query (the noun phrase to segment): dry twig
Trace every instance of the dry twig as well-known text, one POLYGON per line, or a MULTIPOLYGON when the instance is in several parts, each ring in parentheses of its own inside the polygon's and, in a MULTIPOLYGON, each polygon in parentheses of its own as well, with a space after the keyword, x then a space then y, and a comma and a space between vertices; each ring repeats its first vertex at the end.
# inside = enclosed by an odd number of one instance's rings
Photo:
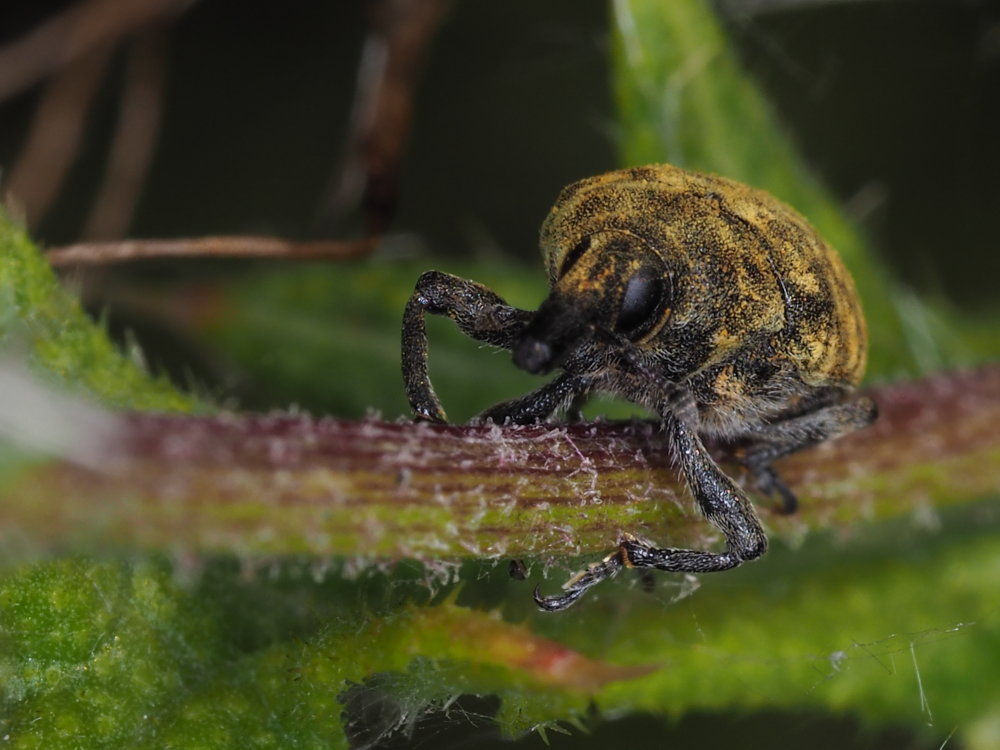
POLYGON ((89 265, 105 265, 142 260, 170 258, 270 258, 292 260, 318 259, 343 260, 365 256, 370 253, 377 242, 377 238, 364 238, 353 241, 339 241, 331 240, 298 242, 275 237, 253 236, 211 236, 198 238, 152 239, 137 239, 114 242, 95 242, 79 243, 49 250, 46 255, 53 267, 65 267, 89 265))
POLYGON ((106 45, 93 50, 76 64, 61 71, 49 84, 35 113, 27 142, 11 172, 6 188, 27 219, 29 226, 36 226, 48 211, 67 175, 77 154, 90 104, 98 89, 115 48, 106 45))
POLYGON ((369 233, 379 235, 385 230, 395 212, 397 200, 399 166, 410 129, 413 93, 429 45, 445 11, 444 0, 378 0, 373 4, 372 30, 366 39, 359 67, 348 142, 339 180, 331 198, 325 221, 332 224, 361 202, 369 233))
POLYGON ((130 33, 158 21, 163 17, 183 12, 195 0, 143 0, 139 2, 116 0, 84 0, 55 15, 21 38, 0 50, 0 102, 5 99, 35 84, 43 78, 102 46, 111 45, 130 33))
POLYGON ((121 98, 119 115, 104 179, 82 233, 83 238, 98 240, 118 239, 125 236, 146 174, 151 163, 160 124, 164 83, 168 31, 164 28, 154 27, 138 34, 132 40, 124 90, 121 98))

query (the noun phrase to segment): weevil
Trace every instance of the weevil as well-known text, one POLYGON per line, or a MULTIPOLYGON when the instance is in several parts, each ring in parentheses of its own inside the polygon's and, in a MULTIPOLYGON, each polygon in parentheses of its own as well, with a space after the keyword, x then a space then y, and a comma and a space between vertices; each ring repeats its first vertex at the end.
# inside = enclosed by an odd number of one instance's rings
POLYGON ((724 178, 663 164, 615 171, 579 181, 564 188, 541 227, 540 244, 551 290, 536 312, 515 308, 482 284, 437 271, 422 273, 405 308, 402 331, 402 369, 408 400, 418 420, 447 421, 428 377, 424 314, 447 315, 471 338, 512 351, 514 365, 532 374, 560 373, 527 395, 495 405, 479 416, 497 423, 532 424, 562 410, 576 409, 593 393, 611 394, 641 405, 657 415, 684 480, 705 518, 725 535, 723 552, 660 547, 625 533, 614 552, 564 583, 562 594, 543 596, 536 587, 534 599, 544 611, 565 610, 596 584, 629 567, 693 573, 723 571, 760 557, 768 547, 767 537, 745 490, 721 470, 702 442, 708 437, 741 445, 740 457, 760 493, 779 496, 786 513, 795 510, 796 498, 771 466, 775 459, 872 424, 877 408, 869 398, 854 395, 867 361, 867 329, 853 281, 836 253, 796 211, 766 193, 724 178))

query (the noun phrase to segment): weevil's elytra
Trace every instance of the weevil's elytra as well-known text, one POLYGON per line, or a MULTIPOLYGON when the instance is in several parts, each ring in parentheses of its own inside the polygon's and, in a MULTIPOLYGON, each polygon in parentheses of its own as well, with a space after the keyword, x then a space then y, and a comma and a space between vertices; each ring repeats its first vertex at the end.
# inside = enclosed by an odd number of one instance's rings
POLYGON ((779 495, 787 512, 795 508, 795 498, 770 465, 777 458, 870 424, 876 416, 872 401, 850 396, 863 375, 867 349, 866 327, 853 282, 837 255, 799 214, 766 193, 723 178, 661 165, 616 171, 577 182, 564 189, 542 226, 540 242, 551 291, 536 312, 513 308, 485 286, 436 271, 421 275, 403 320, 403 374, 409 400, 418 418, 445 421, 444 412, 428 378, 424 312, 447 315, 470 337, 510 350, 517 367, 539 375, 559 368, 560 374, 531 394, 493 407, 480 416, 499 422, 528 423, 577 406, 593 392, 622 396, 659 414, 686 481, 704 515, 725 534, 727 545, 722 553, 656 547, 626 534, 615 552, 565 583, 563 595, 535 597, 542 609, 563 610, 594 585, 627 566, 691 572, 722 571, 762 555, 767 539, 745 492, 720 470, 702 445, 702 435, 735 440, 744 446, 743 459, 762 493, 779 495))

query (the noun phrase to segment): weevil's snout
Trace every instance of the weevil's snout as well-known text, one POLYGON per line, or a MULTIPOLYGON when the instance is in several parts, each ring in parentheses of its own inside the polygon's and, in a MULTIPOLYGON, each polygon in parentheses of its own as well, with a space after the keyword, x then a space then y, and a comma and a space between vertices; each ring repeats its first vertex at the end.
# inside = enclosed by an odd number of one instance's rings
POLYGON ((545 374, 560 366, 570 354, 578 348, 581 342, 591 334, 593 328, 588 319, 575 305, 570 305, 557 297, 550 297, 542 305, 516 341, 512 349, 514 362, 517 367, 532 374, 545 374))
POLYGON ((513 351, 513 360, 518 367, 532 374, 545 374, 554 368, 554 360, 552 347, 546 342, 533 337, 522 337, 517 343, 513 351))

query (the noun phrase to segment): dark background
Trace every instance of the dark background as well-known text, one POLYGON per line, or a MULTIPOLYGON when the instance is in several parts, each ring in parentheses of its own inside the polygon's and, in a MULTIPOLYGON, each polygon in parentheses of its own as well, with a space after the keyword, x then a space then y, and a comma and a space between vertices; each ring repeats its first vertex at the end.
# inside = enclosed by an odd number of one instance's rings
MULTIPOLYGON (((729 0, 719 7, 743 60, 763 86, 810 163, 868 230, 901 278, 928 293, 942 292, 966 310, 995 309, 996 223, 1000 207, 1000 4, 983 0, 921 2, 729 0)), ((436 257, 500 251, 537 264, 536 230, 561 185, 616 166, 613 106, 608 76, 607 6, 600 0, 454 2, 431 48, 416 100, 413 128, 402 170, 401 204, 392 230, 407 233, 436 257)), ((172 30, 161 136, 152 169, 131 227, 133 237, 271 233, 296 238, 317 236, 322 203, 337 175, 367 15, 364 3, 274 3, 261 0, 201 0, 176 22, 172 30)), ((74 240, 101 178, 123 77, 121 59, 105 83, 67 187, 35 235, 46 244, 62 244, 74 240)), ((9 168, 22 144, 39 87, 0 104, 0 165, 9 168)), ((6 2, 0 12, 0 40, 11 39, 62 3, 6 2)))

